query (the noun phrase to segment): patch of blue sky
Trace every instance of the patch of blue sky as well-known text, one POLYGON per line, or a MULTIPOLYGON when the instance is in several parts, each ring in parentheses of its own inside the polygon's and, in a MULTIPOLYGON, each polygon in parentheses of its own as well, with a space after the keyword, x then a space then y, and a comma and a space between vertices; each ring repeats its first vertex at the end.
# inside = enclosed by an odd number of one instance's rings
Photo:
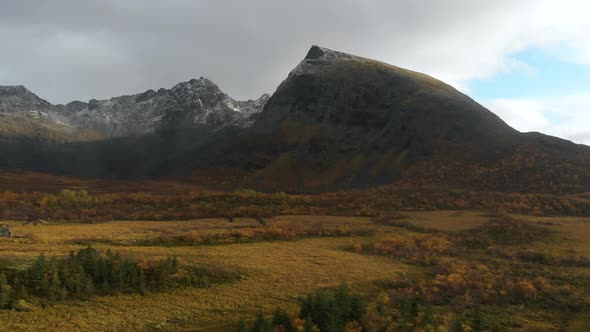
POLYGON ((468 81, 469 95, 479 102, 484 103, 500 98, 521 99, 533 99, 557 97, 590 92, 590 66, 564 60, 553 53, 536 48, 530 48, 512 56, 508 69, 499 73, 492 78, 468 81))

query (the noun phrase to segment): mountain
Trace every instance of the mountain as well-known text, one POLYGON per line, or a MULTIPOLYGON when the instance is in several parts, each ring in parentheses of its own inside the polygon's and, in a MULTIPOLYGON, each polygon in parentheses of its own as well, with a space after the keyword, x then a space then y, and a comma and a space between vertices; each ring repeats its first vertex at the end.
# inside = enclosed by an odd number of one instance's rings
MULTIPOLYGON (((93 99, 88 102, 74 101, 64 105, 53 105, 37 96, 22 86, 0 86, 0 116, 7 117, 12 116, 13 133, 26 133, 26 130, 17 131, 19 119, 28 118, 32 121, 61 133, 70 140, 83 140, 78 136, 83 133, 94 133, 94 139, 101 139, 142 135, 173 127, 205 127, 211 130, 217 130, 229 126, 246 127, 251 125, 255 117, 262 109, 269 96, 265 94, 256 100, 240 101, 235 100, 220 90, 218 86, 207 78, 202 78, 180 83, 169 89, 149 90, 139 94, 117 97, 106 100, 93 99)), ((22 120, 24 125, 28 121, 22 120)), ((0 123, 0 128, 5 127, 0 123)))
POLYGON ((420 183, 440 183, 451 186, 510 191, 573 191, 590 189, 590 148, 538 133, 521 133, 510 127, 497 116, 454 88, 429 76, 376 61, 319 47, 313 46, 304 59, 279 86, 251 127, 233 136, 220 137, 194 151, 189 158, 193 177, 200 180, 218 177, 225 179, 232 177, 241 185, 266 190, 281 190, 295 192, 314 192, 373 186, 401 181, 420 183))
POLYGON ((181 180, 230 187, 244 187, 270 191, 319 192, 371 187, 388 184, 435 185, 451 188, 493 191, 570 193, 590 190, 590 147, 538 133, 522 133, 510 127, 496 115, 452 87, 427 75, 357 56, 313 46, 302 61, 292 70, 270 98, 266 95, 257 100, 237 101, 225 94, 212 82, 204 78, 181 83, 170 89, 151 90, 135 95, 53 106, 22 87, 0 87, 0 169, 20 169, 90 177, 143 178, 173 177, 181 180))
POLYGON ((183 125, 183 127, 198 126, 204 126, 214 130, 229 126, 245 127, 252 124, 254 116, 259 113, 270 96, 264 95, 256 100, 236 101, 220 90, 216 84, 206 78, 202 78, 180 83, 169 89, 149 90, 144 93, 113 98, 109 100, 98 100, 92 99, 88 103, 74 102, 56 107, 57 113, 66 118, 69 123, 80 130, 95 130, 108 137, 120 137, 152 133, 163 127, 183 125))
POLYGON ((0 156, 0 169, 20 169, 86 176, 135 177, 157 176, 170 158, 187 152, 203 143, 215 132, 232 128, 242 128, 250 126, 270 96, 264 95, 257 100, 237 101, 230 97, 211 81, 204 77, 180 83, 169 89, 149 90, 143 93, 104 100, 93 99, 88 102, 75 101, 64 105, 53 105, 37 96, 22 86, 0 86, 0 156))

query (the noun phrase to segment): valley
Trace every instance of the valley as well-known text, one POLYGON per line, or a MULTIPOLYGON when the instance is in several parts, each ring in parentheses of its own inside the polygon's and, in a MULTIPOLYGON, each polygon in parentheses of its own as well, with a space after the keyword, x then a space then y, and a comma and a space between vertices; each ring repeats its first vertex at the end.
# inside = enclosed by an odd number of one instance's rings
MULTIPOLYGON (((265 226, 253 219, 208 219, 184 221, 116 221, 91 224, 75 222, 58 222, 37 226, 8 222, 16 234, 14 238, 0 238, 3 265, 19 265, 32 259, 41 252, 48 256, 64 257, 70 251, 90 245, 100 250, 109 249, 139 260, 158 260, 174 254, 183 264, 194 264, 218 266, 239 272, 239 279, 225 284, 214 284, 205 288, 183 288, 157 293, 97 296, 87 300, 69 300, 45 303, 32 300, 34 306, 31 312, 0 311, 1 330, 78 330, 89 331, 99 329, 104 331, 139 330, 234 331, 239 319, 252 320, 259 310, 270 316, 277 306, 296 314, 297 297, 325 288, 332 288, 344 283, 371 302, 402 279, 417 283, 428 270, 427 266, 385 256, 354 251, 355 246, 366 246, 383 241, 424 236, 423 232, 416 233, 411 227, 382 225, 369 217, 304 216, 277 216, 269 220, 268 224, 281 223, 293 224, 306 228, 321 224, 325 227, 344 227, 364 230, 363 235, 316 236, 285 240, 275 239, 225 244, 138 245, 138 241, 171 233, 207 233, 260 228, 265 226)), ((524 217, 527 223, 549 229, 558 233, 529 243, 516 243, 504 249, 531 250, 590 257, 590 248, 583 241, 589 231, 586 218, 542 218, 524 217)), ((542 307, 534 302, 523 305, 488 303, 480 306, 488 318, 488 324, 496 324, 500 330, 519 327, 527 330, 542 329, 548 331, 560 331, 560 311, 552 311, 552 315, 544 315, 542 307)), ((481 212, 461 211, 435 211, 431 212, 408 212, 404 220, 413 225, 435 230, 434 237, 465 233, 480 227, 493 218, 481 212)), ((527 278, 543 278, 568 285, 574 284, 580 300, 589 298, 590 290, 585 283, 577 283, 590 277, 582 267, 554 266, 549 270, 540 263, 532 263, 527 278)), ((571 312, 566 324, 570 329, 582 331, 589 313, 571 312)), ((459 304, 433 305, 434 317, 443 324, 459 304)), ((487 264, 477 253, 461 254, 459 259, 487 264)))

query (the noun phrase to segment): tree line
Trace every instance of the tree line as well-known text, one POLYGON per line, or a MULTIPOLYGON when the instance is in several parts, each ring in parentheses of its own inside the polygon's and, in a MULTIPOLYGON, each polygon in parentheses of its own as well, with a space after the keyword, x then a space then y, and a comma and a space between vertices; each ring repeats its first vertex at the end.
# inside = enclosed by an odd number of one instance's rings
POLYGON ((71 251, 67 258, 61 259, 39 255, 31 265, 24 269, 6 270, 0 273, 0 309, 7 309, 22 300, 41 300, 49 302, 68 299, 87 299, 96 295, 107 295, 121 293, 144 293, 152 291, 162 291, 173 287, 188 286, 207 287, 211 281, 204 271, 180 265, 179 260, 175 257, 171 256, 164 260, 152 262, 139 262, 129 257, 123 257, 119 254, 108 250, 104 253, 89 246, 80 250, 76 253, 71 251))

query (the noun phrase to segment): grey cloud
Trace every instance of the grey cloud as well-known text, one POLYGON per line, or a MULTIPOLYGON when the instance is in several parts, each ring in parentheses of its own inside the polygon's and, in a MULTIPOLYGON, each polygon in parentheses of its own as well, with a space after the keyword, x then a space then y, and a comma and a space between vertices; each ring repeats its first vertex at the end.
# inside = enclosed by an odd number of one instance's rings
POLYGON ((507 46, 491 44, 484 34, 479 40, 476 34, 491 33, 488 25, 499 17, 512 18, 522 12, 525 3, 535 5, 536 1, 515 3, 507 0, 490 2, 468 1, 390 1, 368 0, 361 1, 339 0, 316 1, 268 0, 194 0, 147 1, 129 0, 86 1, 72 0, 36 1, 15 0, 0 2, 0 84, 22 84, 53 102, 65 102, 75 99, 103 98, 171 86, 180 81, 202 76, 212 79, 235 98, 255 98, 264 93, 270 93, 305 54, 310 45, 316 44, 438 74, 455 82, 479 76, 476 69, 481 61, 489 65, 488 71, 499 70, 507 51, 519 47, 520 39, 507 46))

